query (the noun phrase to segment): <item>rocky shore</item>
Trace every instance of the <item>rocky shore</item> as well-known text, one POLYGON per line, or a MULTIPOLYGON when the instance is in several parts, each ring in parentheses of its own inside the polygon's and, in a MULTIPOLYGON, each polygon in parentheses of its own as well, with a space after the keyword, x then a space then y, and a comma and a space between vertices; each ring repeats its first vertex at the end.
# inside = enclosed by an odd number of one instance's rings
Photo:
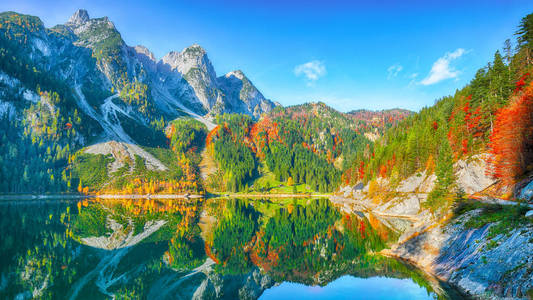
MULTIPOLYGON (((346 211, 369 214, 399 233, 400 237, 388 248, 382 254, 407 260, 429 273, 451 284, 464 293, 476 299, 533 299, 533 221, 530 215, 532 204, 519 204, 499 199, 486 198, 470 200, 471 208, 463 211, 452 210, 440 212, 436 214, 425 208, 424 203, 435 182, 435 175, 421 172, 393 186, 383 178, 378 184, 378 193, 387 194, 388 198, 384 199, 371 194, 368 185, 345 186, 331 200, 346 211), (494 217, 486 211, 490 209, 500 209, 493 213, 494 217), (517 215, 504 215, 509 210, 517 215)), ((494 184, 493 180, 485 175, 485 166, 482 159, 474 159, 469 162, 459 161, 455 166, 458 187, 469 195, 481 192, 494 184)), ((528 188, 533 184, 525 184, 521 191, 514 192, 519 195, 529 194, 528 188)))

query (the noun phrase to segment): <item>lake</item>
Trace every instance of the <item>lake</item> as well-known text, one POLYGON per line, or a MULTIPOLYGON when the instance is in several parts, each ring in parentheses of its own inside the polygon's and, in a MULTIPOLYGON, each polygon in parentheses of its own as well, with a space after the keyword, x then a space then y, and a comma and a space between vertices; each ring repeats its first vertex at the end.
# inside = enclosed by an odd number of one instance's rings
POLYGON ((0 244, 0 299, 28 299, 33 298, 56 299, 191 299, 428 299, 458 297, 446 285, 405 263, 376 254, 400 236, 398 230, 373 217, 342 212, 327 199, 261 199, 257 200, 235 199, 126 199, 42 200, 0 201, 0 226, 2 233, 0 244))

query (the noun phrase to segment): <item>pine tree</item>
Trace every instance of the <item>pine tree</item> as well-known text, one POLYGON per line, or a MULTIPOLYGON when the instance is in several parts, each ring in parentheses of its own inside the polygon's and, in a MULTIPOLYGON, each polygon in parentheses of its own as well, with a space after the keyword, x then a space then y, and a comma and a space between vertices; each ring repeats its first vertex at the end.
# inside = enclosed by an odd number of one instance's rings
POLYGON ((448 207, 452 204, 455 184, 455 176, 453 166, 453 152, 447 139, 443 137, 439 150, 436 166, 435 174, 437 178, 434 188, 430 193, 427 200, 426 205, 433 211, 448 207))
POLYGON ((533 50, 533 13, 528 15, 522 19, 517 32, 515 33, 517 36, 518 47, 525 49, 527 61, 529 65, 531 62, 531 54, 533 50))

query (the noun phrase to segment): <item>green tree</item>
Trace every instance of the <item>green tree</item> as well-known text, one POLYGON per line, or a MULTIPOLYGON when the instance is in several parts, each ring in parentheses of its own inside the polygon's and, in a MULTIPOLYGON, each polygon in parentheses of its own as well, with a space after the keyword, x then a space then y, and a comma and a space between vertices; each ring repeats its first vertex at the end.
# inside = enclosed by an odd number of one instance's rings
POLYGON ((530 64, 531 62, 531 54, 533 46, 533 14, 529 14, 522 19, 518 29, 516 33, 518 46, 519 47, 525 48, 527 60, 527 63, 530 64))
POLYGON ((428 196, 427 204, 433 212, 443 207, 451 205, 454 193, 453 192, 455 185, 455 177, 453 165, 453 153, 447 138, 443 138, 439 150, 436 166, 435 174, 437 178, 435 186, 431 193, 428 196))

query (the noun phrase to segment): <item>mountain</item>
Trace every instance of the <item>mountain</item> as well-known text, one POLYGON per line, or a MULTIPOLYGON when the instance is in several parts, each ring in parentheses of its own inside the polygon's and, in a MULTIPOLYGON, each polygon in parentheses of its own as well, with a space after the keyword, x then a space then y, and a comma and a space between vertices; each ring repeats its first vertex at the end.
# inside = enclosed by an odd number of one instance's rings
POLYGON ((207 111, 212 115, 223 113, 241 113, 250 115, 257 119, 263 113, 271 110, 276 105, 271 101, 266 99, 244 74, 241 70, 233 71, 223 76, 217 77, 214 69, 209 59, 205 50, 198 45, 193 45, 180 52, 171 52, 164 56, 158 64, 163 74, 165 66, 170 66, 170 70, 177 71, 193 90, 197 99, 201 104, 203 109, 207 111))
POLYGON ((183 105, 198 114, 210 113, 212 115, 225 112, 250 114, 257 118, 262 113, 272 109, 274 103, 266 99, 240 71, 233 72, 238 75, 229 89, 226 81, 222 79, 230 76, 218 78, 205 50, 200 46, 196 44, 186 48, 182 52, 171 51, 160 60, 156 61, 155 56, 144 46, 129 47, 124 42, 111 21, 106 17, 102 18, 90 19, 86 10, 78 10, 65 25, 69 29, 76 35, 75 45, 82 46, 93 50, 93 55, 98 59, 100 69, 117 88, 122 84, 133 81, 137 81, 147 85, 150 90, 149 94, 159 111, 171 115, 183 105))
POLYGON ((131 165, 138 154, 150 170, 164 171, 170 168, 148 151, 144 147, 167 148, 164 130, 171 121, 181 116, 189 116, 202 122, 209 130, 215 126, 210 120, 219 113, 244 113, 256 119, 277 105, 265 98, 241 71, 235 71, 221 77, 217 76, 205 50, 196 44, 178 52, 171 52, 158 61, 145 46, 128 46, 114 25, 107 17, 91 18, 86 10, 77 10, 66 23, 46 28, 38 17, 9 12, 0 13, 0 117, 3 131, 0 157, 5 161, 1 175, 2 181, 1 191, 18 192, 39 189, 43 191, 64 191, 78 184, 67 165, 73 162, 78 150, 91 145, 89 152, 117 158, 118 153, 129 153, 126 160, 131 165), (10 168, 22 162, 25 168, 10 168))
MULTIPOLYGON (((257 118, 263 113, 272 109, 276 105, 264 97, 241 71, 236 71, 218 78, 205 50, 198 45, 193 45, 180 52, 170 52, 158 62, 148 49, 142 46, 131 47, 126 44, 112 22, 107 17, 91 19, 86 10, 78 10, 67 23, 47 29, 37 17, 26 16, 10 12, 1 14, 5 25, 1 28, 4 36, 20 58, 35 67, 36 76, 46 76, 73 90, 78 109, 98 122, 108 137, 128 139, 112 128, 117 122, 105 122, 113 115, 119 113, 119 118, 130 117, 140 124, 150 127, 150 122, 162 117, 168 121, 182 114, 212 116, 222 112, 248 114, 257 118)), ((16 78, 22 74, 7 74, 12 77, 23 82, 27 78, 16 78)), ((35 90, 34 86, 28 86, 29 90, 35 90)))

